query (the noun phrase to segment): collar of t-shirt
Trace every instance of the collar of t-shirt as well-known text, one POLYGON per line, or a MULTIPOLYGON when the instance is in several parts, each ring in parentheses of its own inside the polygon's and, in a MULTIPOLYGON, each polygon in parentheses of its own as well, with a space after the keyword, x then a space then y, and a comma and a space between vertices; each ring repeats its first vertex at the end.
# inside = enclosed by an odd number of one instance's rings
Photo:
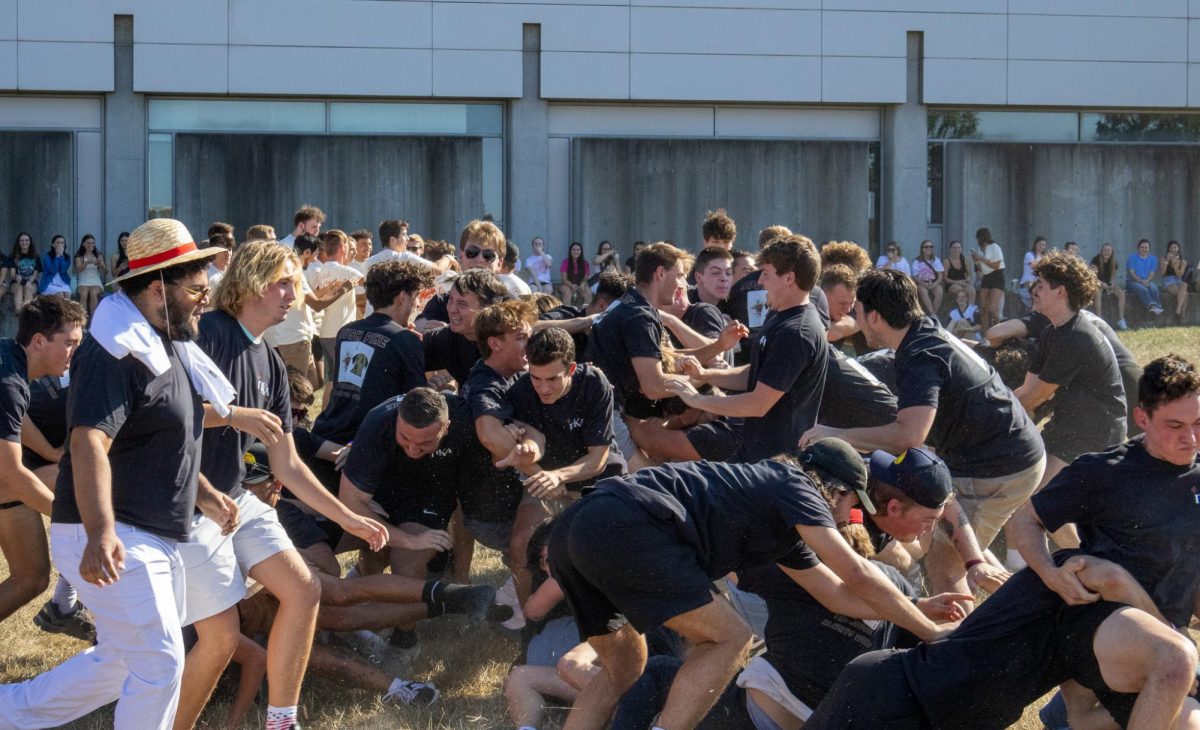
POLYGON ((238 320, 239 326, 245 335, 252 343, 257 345, 262 342, 263 336, 261 335, 256 337, 238 320))

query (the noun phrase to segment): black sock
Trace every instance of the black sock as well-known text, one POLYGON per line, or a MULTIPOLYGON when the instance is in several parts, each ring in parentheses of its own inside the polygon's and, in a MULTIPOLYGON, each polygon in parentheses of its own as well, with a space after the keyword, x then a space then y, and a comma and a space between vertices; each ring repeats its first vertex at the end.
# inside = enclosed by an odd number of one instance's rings
POLYGON ((444 586, 440 580, 427 580, 422 591, 422 602, 426 605, 429 618, 434 618, 445 614, 445 607, 441 600, 444 586))

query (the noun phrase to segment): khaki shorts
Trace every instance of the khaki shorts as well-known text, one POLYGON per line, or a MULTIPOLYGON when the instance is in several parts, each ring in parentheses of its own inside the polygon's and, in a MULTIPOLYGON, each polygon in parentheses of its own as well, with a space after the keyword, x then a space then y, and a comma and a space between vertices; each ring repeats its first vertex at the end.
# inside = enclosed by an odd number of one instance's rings
MULTIPOLYGON (((986 550, 991 544, 1010 517, 1035 491, 1045 471, 1046 459, 1044 455, 1034 465, 1014 474, 988 478, 954 477, 952 480, 958 503, 966 514, 976 535, 981 550, 986 550)), ((935 534, 936 540, 949 541, 939 529, 935 534)))

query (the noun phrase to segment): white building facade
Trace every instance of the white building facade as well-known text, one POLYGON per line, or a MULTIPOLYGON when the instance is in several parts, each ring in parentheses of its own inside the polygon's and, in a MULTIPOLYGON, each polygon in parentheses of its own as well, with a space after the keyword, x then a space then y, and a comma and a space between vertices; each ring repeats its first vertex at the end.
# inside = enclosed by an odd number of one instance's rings
POLYGON ((314 203, 329 213, 328 227, 373 229, 383 217, 406 217, 416 232, 453 241, 465 221, 490 213, 523 248, 534 235, 544 236, 558 259, 575 239, 590 253, 606 237, 625 253, 633 240, 669 239, 695 249, 704 210, 724 206, 740 224, 739 248, 751 248, 758 229, 777 222, 819 239, 852 239, 876 249, 881 241, 898 240, 911 255, 922 238, 971 241, 976 227, 988 226, 1017 262, 1035 233, 1057 245, 1076 239, 1089 257, 1105 240, 1128 252, 1137 238, 1179 239, 1194 261, 1200 244, 1200 0, 604 0, 535 2, 357 0, 0 0, 0 246, 6 252, 20 230, 42 243, 63 232, 73 251, 83 233, 94 233, 110 252, 118 235, 153 214, 178 216, 199 237, 216 218, 244 227, 267 222, 286 234, 298 204, 314 203))

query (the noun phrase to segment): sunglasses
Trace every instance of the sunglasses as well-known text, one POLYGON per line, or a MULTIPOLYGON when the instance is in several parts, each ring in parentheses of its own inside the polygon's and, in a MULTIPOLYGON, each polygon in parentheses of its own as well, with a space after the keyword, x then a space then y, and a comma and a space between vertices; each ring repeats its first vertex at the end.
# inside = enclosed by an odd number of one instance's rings
POLYGON ((183 290, 196 303, 207 300, 211 294, 212 288, 207 286, 200 289, 194 289, 177 283, 174 285, 183 290))
POLYGON ((484 249, 474 246, 469 246, 464 248, 463 253, 467 259, 473 259, 482 257, 485 261, 490 263, 496 260, 497 256, 497 252, 489 249, 484 249))
POLYGON ((887 251, 889 253, 894 253, 898 252, 898 249, 894 248, 888 248, 887 251))
POLYGON ((423 251, 423 245, 408 245, 406 249, 410 252, 419 253, 423 251))

